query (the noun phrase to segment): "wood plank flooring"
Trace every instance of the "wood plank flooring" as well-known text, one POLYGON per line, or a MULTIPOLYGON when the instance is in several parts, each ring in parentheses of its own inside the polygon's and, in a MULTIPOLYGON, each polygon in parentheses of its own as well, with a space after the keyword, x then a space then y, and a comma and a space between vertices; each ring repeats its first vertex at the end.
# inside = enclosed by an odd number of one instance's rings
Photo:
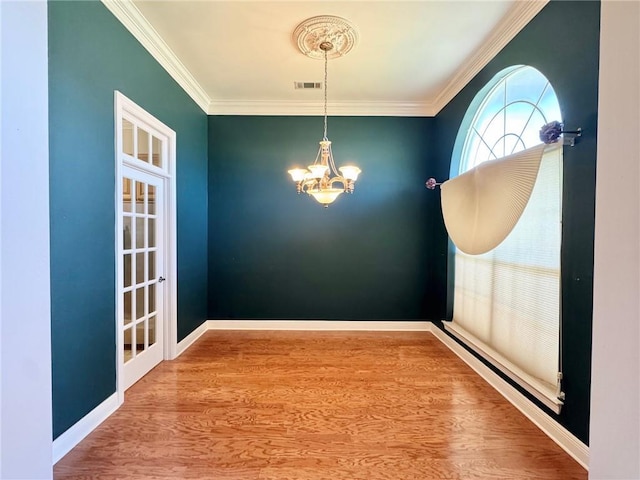
POLYGON ((243 480, 390 479, 430 479, 587 480, 587 472, 428 332, 285 332, 209 331, 175 362, 164 362, 126 392, 124 405, 55 466, 54 479, 239 479, 243 480))

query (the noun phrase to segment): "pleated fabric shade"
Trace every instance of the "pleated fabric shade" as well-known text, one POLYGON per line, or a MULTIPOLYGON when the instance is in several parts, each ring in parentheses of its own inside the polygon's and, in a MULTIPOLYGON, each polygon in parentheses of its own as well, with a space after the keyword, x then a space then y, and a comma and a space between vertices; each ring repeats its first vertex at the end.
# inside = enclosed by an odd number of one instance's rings
POLYGON ((500 244, 512 230, 521 216, 528 202, 536 180, 545 146, 541 144, 534 147, 500 159, 485 162, 451 180, 444 182, 441 186, 441 203, 446 228, 451 239, 458 249, 468 254, 475 255, 486 253, 500 244))

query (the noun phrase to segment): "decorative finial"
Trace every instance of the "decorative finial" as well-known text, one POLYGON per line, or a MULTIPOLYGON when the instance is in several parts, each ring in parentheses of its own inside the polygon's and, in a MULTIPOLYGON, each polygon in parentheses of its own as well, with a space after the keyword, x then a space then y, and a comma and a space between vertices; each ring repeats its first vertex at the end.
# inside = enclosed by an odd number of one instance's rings
POLYGON ((435 190, 436 186, 442 185, 440 184, 442 183, 438 183, 435 178, 432 177, 427 180, 425 184, 426 188, 431 190, 435 190))
POLYGON ((564 124, 558 121, 552 121, 542 127, 539 134, 540 139, 543 143, 548 144, 556 143, 562 134, 564 137, 564 144, 567 145, 574 146, 576 142, 576 138, 581 136, 581 128, 571 131, 563 130, 564 124))

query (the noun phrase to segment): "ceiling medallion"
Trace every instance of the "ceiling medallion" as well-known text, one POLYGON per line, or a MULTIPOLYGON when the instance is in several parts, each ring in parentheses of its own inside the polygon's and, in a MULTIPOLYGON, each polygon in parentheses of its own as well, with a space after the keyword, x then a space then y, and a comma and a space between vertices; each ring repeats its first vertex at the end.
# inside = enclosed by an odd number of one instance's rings
POLYGON ((320 44, 325 41, 330 41, 333 47, 327 54, 328 59, 332 59, 344 56, 355 46, 358 40, 358 33, 354 25, 346 19, 340 17, 324 15, 310 18, 304 21, 297 26, 293 33, 293 39, 302 53, 311 58, 322 60, 325 58, 324 53, 320 48, 320 44))

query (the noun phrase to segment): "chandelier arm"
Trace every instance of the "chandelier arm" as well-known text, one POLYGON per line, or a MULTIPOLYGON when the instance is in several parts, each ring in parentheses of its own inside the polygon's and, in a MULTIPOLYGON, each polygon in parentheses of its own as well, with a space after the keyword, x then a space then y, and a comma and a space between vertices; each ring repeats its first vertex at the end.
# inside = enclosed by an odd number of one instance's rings
POLYGON ((343 188, 346 188, 347 184, 347 180, 345 179, 341 176, 335 176, 337 177, 333 177, 329 180, 329 184, 331 188, 333 187, 333 183, 341 183, 343 186, 343 188))
POLYGON ((329 158, 328 162, 331 170, 332 175, 339 176, 338 169, 337 169, 335 164, 331 145, 329 145, 329 158))
POLYGON ((303 182, 302 185, 301 191, 305 193, 309 193, 308 190, 312 190, 318 183, 319 182, 315 179, 308 179, 303 182))

